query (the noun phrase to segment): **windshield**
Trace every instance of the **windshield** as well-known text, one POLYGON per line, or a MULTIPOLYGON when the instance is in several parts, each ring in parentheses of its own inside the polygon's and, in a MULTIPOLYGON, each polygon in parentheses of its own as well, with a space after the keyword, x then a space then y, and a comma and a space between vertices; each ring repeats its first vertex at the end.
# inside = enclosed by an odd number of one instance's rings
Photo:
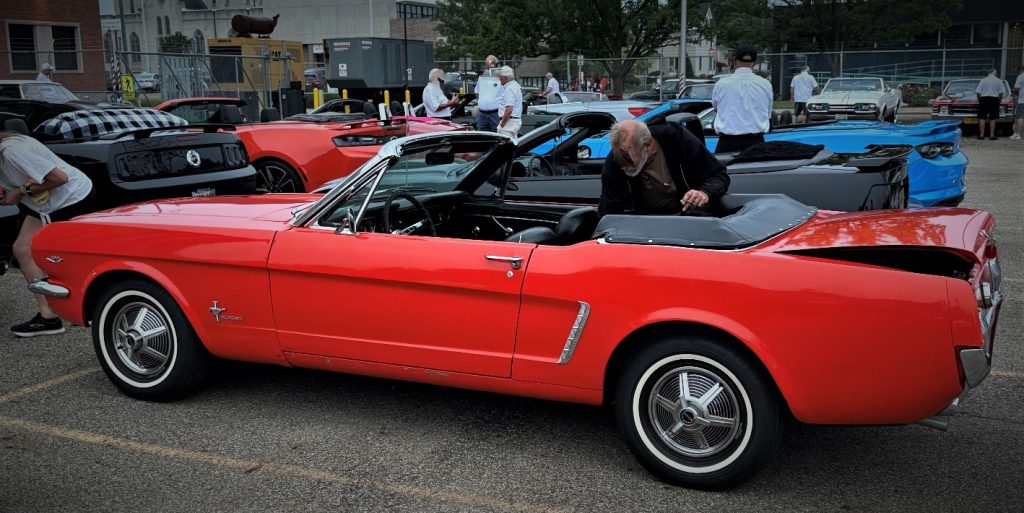
MULTIPOLYGON (((483 142, 479 141, 457 142, 453 144, 438 144, 405 154, 398 158, 384 171, 379 184, 373 192, 371 203, 382 202, 392 193, 399 189, 404 190, 416 197, 432 194, 454 191, 465 178, 472 171, 501 143, 498 139, 483 142)), ((365 200, 373 185, 374 180, 366 180, 358 189, 347 194, 319 224, 336 227, 345 217, 349 209, 358 210, 365 200)), ((352 178, 342 181, 338 187, 347 187, 362 180, 363 173, 354 173, 352 178)))
POLYGON ((585 92, 562 92, 561 94, 564 96, 567 102, 586 102, 601 101, 601 93, 585 92))
POLYGON ((831 92, 870 92, 881 91, 881 81, 877 79, 831 79, 826 85, 822 92, 824 93, 831 92))
MULTIPOLYGON (((960 80, 956 81, 952 81, 948 84, 944 94, 951 97, 962 97, 964 96, 973 97, 980 82, 980 80, 960 80)), ((1005 96, 1009 96, 1005 81, 1002 84, 1003 92, 1005 96)))
POLYGON ((27 83, 22 85, 23 95, 25 99, 37 100, 55 103, 63 103, 71 101, 80 101, 80 99, 60 84, 54 83, 27 83))
POLYGON ((700 85, 686 86, 680 96, 680 98, 711 98, 712 92, 715 84, 702 84, 700 85))

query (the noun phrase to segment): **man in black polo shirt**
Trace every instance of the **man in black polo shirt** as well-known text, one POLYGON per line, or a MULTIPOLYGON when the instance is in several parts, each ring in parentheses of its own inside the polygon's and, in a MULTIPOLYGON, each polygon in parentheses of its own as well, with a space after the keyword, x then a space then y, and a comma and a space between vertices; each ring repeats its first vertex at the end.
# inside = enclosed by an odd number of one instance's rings
POLYGON ((677 124, 667 123, 650 126, 635 120, 628 120, 614 124, 610 137, 612 152, 605 161, 602 173, 602 191, 599 206, 599 214, 621 214, 670 215, 705 212, 710 203, 726 193, 730 181, 725 167, 708 151, 703 143, 687 130, 677 124))

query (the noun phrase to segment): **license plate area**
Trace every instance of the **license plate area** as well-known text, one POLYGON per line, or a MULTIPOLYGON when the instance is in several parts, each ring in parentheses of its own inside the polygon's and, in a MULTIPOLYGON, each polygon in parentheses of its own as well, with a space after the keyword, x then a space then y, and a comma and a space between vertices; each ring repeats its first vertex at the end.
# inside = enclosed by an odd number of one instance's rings
POLYGON ((206 197, 215 196, 216 192, 215 188, 201 188, 193 191, 192 193, 192 197, 206 197))
POLYGON ((964 124, 971 125, 977 124, 978 122, 978 118, 973 117, 969 117, 964 119, 964 124))
POLYGON ((835 119, 838 120, 847 120, 848 118, 848 114, 835 114, 835 119))

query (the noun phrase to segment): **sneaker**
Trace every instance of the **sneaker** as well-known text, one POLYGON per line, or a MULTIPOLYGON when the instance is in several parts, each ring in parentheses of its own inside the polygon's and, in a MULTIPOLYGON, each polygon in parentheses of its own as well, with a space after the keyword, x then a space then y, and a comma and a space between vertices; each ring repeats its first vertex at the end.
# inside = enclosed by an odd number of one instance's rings
POLYGON ((1018 134, 1014 134, 1008 138, 1011 140, 1021 140, 1021 136, 1018 134))
POLYGON ((11 331, 15 336, 22 337, 31 337, 41 335, 52 335, 65 333, 65 330, 62 321, 59 317, 50 319, 44 319, 38 312, 33 318, 26 322, 11 327, 11 331))

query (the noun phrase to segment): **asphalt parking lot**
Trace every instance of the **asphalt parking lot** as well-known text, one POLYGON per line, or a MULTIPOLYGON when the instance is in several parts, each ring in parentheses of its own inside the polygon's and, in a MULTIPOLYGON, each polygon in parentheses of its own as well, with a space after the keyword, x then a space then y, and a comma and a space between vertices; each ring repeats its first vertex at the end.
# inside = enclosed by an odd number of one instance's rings
MULTIPOLYGON (((996 338, 994 370, 988 380, 970 393, 946 434, 919 426, 867 427, 826 427, 789 424, 780 452, 756 478, 728 492, 704 492, 664 485, 642 469, 619 439, 610 416, 595 408, 312 371, 225 363, 205 390, 185 400, 163 404, 140 402, 120 394, 99 369, 87 329, 75 327, 59 338, 13 339, 6 327, 31 317, 34 303, 17 272, 0 280, 0 511, 579 511, 1024 511, 1024 305, 1024 211, 1020 199, 1024 186, 1024 145, 1019 141, 977 141, 966 137, 962 147, 970 159, 966 205, 995 213, 1006 297, 996 338)), ((863 327, 868 349, 872 330, 885 330, 884 318, 875 326, 863 327)))

